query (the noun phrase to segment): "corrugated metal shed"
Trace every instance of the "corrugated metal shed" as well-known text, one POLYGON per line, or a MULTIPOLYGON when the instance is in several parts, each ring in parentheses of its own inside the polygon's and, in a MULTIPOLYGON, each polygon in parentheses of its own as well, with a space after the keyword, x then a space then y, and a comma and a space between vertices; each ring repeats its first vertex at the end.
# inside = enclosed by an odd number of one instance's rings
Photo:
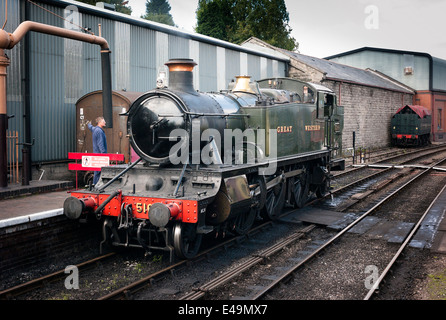
POLYGON ((418 91, 426 90, 435 91, 446 91, 446 60, 433 57, 429 53, 367 47, 362 48, 331 56, 325 59, 360 68, 372 68, 382 72, 418 91))
POLYGON ((446 91, 446 60, 441 59, 433 57, 432 56, 433 63, 432 78, 432 86, 433 86, 432 90, 435 91, 446 91))
MULTIPOLYGON (((8 109, 7 114, 16 116, 8 121, 9 130, 18 130, 22 135, 23 131, 23 112, 23 99, 22 66, 21 62, 24 57, 21 48, 22 44, 18 44, 16 49, 7 51, 7 54, 10 59, 10 64, 7 70, 8 73, 7 78, 8 83, 7 94, 8 109)), ((5 28, 16 28, 20 23, 20 4, 18 1, 8 2, 8 21, 5 28)), ((1 0, 0 5, 0 20, 2 25, 3 25, 5 13, 5 8, 6 2, 1 0)))
MULTIPOLYGON (((194 71, 194 84, 196 89, 203 91, 216 91, 227 88, 228 83, 237 75, 251 73, 252 78, 286 76, 288 60, 208 37, 81 3, 76 1, 36 0, 37 6, 28 1, 8 0, 8 23, 5 30, 12 33, 27 14, 29 20, 72 29, 78 28, 51 13, 67 18, 98 34, 98 24, 101 24, 102 36, 107 39, 112 51, 112 89, 144 92, 155 87, 158 71, 165 69, 164 63, 170 58, 192 58, 199 64, 194 71)), ((40 162, 66 159, 68 152, 75 150, 75 102, 86 93, 102 89, 100 51, 98 46, 31 32, 29 36, 29 47, 23 41, 7 54, 11 59, 11 65, 8 70, 8 114, 16 114, 15 118, 10 120, 10 129, 19 130, 21 137, 25 134, 23 120, 26 94, 22 79, 29 81, 31 138, 35 138, 35 144, 32 148, 32 162, 40 162), (29 53, 30 59, 24 62, 24 55, 29 53), (29 74, 25 71, 29 67, 29 74)), ((4 0, 0 5, 0 21, 4 21, 4 0)))

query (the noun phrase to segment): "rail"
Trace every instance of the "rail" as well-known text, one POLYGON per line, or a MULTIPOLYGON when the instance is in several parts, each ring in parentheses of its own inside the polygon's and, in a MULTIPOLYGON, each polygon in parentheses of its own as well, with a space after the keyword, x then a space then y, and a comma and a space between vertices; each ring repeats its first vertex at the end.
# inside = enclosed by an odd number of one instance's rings
MULTIPOLYGON (((364 213, 354 221, 310 254, 306 258, 290 268, 286 271, 275 281, 256 294, 252 299, 254 300, 258 299, 268 292, 283 280, 287 278, 298 269, 314 257, 321 253, 325 249, 332 244, 355 226, 365 218, 374 212, 386 202, 395 196, 416 180, 433 170, 434 167, 446 160, 446 159, 442 159, 442 160, 432 165, 427 169, 421 172, 407 182, 396 190, 392 192, 366 212, 364 213)), ((398 257, 407 245, 415 233, 429 209, 428 209, 419 222, 406 239, 406 240, 400 248, 388 266, 370 290, 364 300, 368 300, 376 290, 376 289, 398 257)), ((435 203, 436 198, 432 203, 429 208, 435 203)))
POLYGON ((364 300, 369 300, 377 291, 379 286, 384 279, 403 251, 408 245, 418 230, 421 224, 426 216, 429 212, 432 207, 446 188, 446 185, 445 185, 423 214, 417 223, 413 228, 407 237, 391 260, 383 271, 380 276, 375 282, 367 294, 364 298, 364 300))
MULTIPOLYGON (((248 297, 244 297, 244 299, 256 300, 262 297, 286 279, 287 279, 302 266, 318 255, 334 243, 355 226, 365 218, 375 212, 386 202, 393 198, 408 186, 419 179, 421 177, 432 171, 438 165, 446 160, 446 159, 442 159, 442 160, 430 166, 405 183, 396 190, 393 191, 367 211, 327 241, 307 255, 306 257, 288 268, 273 281, 248 297)), ((183 300, 195 300, 203 298, 207 293, 244 272, 256 263, 256 261, 250 261, 253 259, 250 259, 235 270, 232 270, 214 279, 191 292, 181 298, 183 300)), ((419 223, 408 237, 401 248, 392 260, 389 266, 374 285, 366 299, 372 295, 379 283, 383 279, 393 263, 412 237, 422 220, 422 218, 419 223)), ((429 211, 427 210, 425 214, 429 211)))
MULTIPOLYGON (((41 277, 18 285, 4 290, 0 292, 0 300, 7 300, 38 288, 43 286, 47 283, 55 281, 62 278, 66 277, 65 270, 61 270, 41 277)), ((95 266, 98 262, 103 261, 112 257, 116 254, 112 252, 102 256, 100 256, 77 265, 75 266, 80 270, 84 270, 95 266)))

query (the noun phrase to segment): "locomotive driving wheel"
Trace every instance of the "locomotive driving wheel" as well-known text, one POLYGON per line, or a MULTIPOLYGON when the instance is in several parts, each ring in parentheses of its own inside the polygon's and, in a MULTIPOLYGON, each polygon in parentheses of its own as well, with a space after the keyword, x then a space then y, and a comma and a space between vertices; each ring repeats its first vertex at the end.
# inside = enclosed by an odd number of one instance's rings
POLYGON ((275 186, 268 191, 266 198, 265 208, 267 216, 272 220, 278 219, 280 215, 285 203, 286 187, 286 182, 280 182, 275 186))
POLYGON ((254 223, 256 216, 257 218, 258 210, 254 209, 255 208, 250 208, 247 213, 243 213, 238 216, 235 220, 234 227, 234 231, 239 235, 245 235, 251 228, 254 223))
POLYGON ((173 231, 174 249, 177 256, 183 259, 190 259, 194 257, 198 253, 201 243, 202 238, 202 234, 198 234, 197 231, 196 225, 191 223, 187 223, 177 222, 174 227, 173 231))
POLYGON ((290 180, 291 184, 290 187, 292 191, 294 199, 293 198, 295 207, 300 208, 304 207, 304 206, 308 199, 309 187, 309 178, 308 174, 304 173, 304 174, 290 180))

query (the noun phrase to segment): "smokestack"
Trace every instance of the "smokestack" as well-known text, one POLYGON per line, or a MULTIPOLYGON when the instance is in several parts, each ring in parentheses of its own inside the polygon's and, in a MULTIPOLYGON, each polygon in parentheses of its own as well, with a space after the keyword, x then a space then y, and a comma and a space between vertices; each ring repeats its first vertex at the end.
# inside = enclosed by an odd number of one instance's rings
POLYGON ((169 89, 174 90, 181 91, 193 94, 197 94, 193 86, 193 68, 198 64, 191 59, 171 59, 164 65, 167 65, 169 69, 169 89))

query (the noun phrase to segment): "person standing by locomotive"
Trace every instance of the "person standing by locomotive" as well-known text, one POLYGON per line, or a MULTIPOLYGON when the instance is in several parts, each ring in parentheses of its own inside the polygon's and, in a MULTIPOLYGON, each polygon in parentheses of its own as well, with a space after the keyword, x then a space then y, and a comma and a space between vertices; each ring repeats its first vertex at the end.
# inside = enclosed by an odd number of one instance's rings
MULTIPOLYGON (((98 117, 97 119, 96 117, 96 122, 97 126, 96 127, 92 125, 90 121, 87 122, 87 126, 92 132, 93 148, 93 152, 96 153, 107 153, 107 145, 106 136, 103 128, 106 126, 106 122, 104 118, 102 117, 98 117)), ((100 175, 100 171, 95 171, 94 176, 93 183, 95 186, 99 179, 100 175)))

